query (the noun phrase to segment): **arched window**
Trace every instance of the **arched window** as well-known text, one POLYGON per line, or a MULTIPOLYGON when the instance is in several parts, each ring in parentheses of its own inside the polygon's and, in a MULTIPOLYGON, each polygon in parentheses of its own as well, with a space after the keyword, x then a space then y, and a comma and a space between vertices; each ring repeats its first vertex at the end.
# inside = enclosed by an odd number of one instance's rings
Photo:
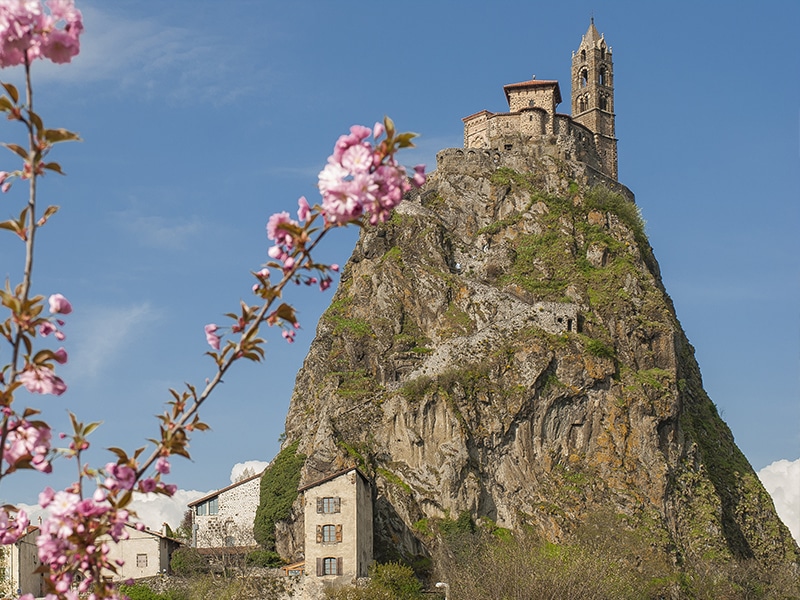
POLYGON ((600 85, 607 85, 606 80, 607 79, 606 75, 607 71, 605 66, 601 66, 599 72, 599 81, 600 85))
POLYGON ((586 50, 584 49, 582 50, 581 51, 581 58, 584 62, 586 59, 586 50))
POLYGON ((583 112, 587 110, 587 100, 586 96, 580 96, 578 100, 578 110, 579 112, 583 112))
POLYGON ((604 59, 605 59, 606 53, 606 49, 604 45, 600 47, 601 58, 604 59))
POLYGON ((586 87, 588 80, 588 70, 584 68, 584 69, 581 70, 580 75, 580 79, 581 87, 586 87))
POLYGON ((321 560, 321 567, 319 575, 341 575, 342 573, 341 565, 342 559, 333 557, 326 557, 321 560))
POLYGON ((599 108, 603 110, 607 110, 608 107, 607 96, 604 94, 600 96, 599 101, 599 108))

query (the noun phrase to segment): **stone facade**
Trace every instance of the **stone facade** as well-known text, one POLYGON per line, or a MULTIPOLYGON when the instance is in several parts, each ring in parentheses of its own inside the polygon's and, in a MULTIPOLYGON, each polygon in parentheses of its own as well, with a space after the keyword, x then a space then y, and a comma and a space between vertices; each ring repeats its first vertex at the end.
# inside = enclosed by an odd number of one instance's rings
MULTIPOLYGON (((116 581, 134 580, 168 573, 172 553, 181 546, 181 542, 156 532, 147 529, 140 531, 135 526, 127 525, 128 537, 114 544, 108 536, 101 537, 99 541, 108 543, 110 562, 122 562, 115 573, 107 572, 106 576, 116 581)), ((38 527, 30 527, 28 532, 13 545, 5 546, 3 559, 6 578, 1 592, 4 596, 15 596, 18 590, 23 594, 31 594, 35 597, 42 597, 46 594, 45 576, 36 570, 41 566, 36 541, 40 531, 38 527)))
POLYGON ((350 468, 299 489, 303 496, 305 523, 305 579, 306 597, 311 598, 321 597, 322 590, 327 584, 348 584, 361 577, 366 577, 373 554, 373 514, 371 485, 365 476, 356 468, 350 468))
POLYGON ((193 539, 192 545, 199 548, 209 548, 255 546, 256 542, 253 536, 253 525, 260 498, 260 484, 262 473, 245 479, 196 500, 188 505, 192 510, 193 539))
POLYGON ((556 107, 562 100, 558 81, 532 80, 503 86, 510 112, 494 113, 484 110, 464 118, 464 147, 470 149, 486 149, 508 151, 524 149, 585 163, 613 180, 617 181, 617 141, 615 137, 614 113, 613 66, 611 50, 592 22, 572 60, 572 117, 556 113, 556 107))
POLYGON ((115 574, 108 574, 113 580, 122 581, 156 576, 160 574, 165 575, 169 572, 171 556, 174 551, 182 545, 180 541, 167 537, 160 533, 145 529, 142 532, 131 526, 127 526, 128 538, 115 543, 111 542, 110 538, 105 538, 109 546, 109 558, 112 562, 117 561, 124 562, 115 574))

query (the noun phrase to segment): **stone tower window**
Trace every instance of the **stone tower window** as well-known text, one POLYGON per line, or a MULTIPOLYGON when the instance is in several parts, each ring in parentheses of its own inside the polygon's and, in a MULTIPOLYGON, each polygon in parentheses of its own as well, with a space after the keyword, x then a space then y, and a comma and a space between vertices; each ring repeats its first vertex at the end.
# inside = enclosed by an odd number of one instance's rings
POLYGON ((583 70, 582 68, 580 75, 580 79, 581 87, 586 87, 588 80, 588 70, 584 68, 583 70))
POLYGON ((607 110, 608 106, 608 101, 607 96, 604 94, 600 96, 599 101, 599 108, 603 110, 607 110))
POLYGON ((605 66, 601 66, 599 72, 599 81, 600 85, 607 85, 607 71, 605 66))
POLYGON ((586 59, 586 50, 584 49, 582 50, 581 51, 581 58, 584 62, 586 59))

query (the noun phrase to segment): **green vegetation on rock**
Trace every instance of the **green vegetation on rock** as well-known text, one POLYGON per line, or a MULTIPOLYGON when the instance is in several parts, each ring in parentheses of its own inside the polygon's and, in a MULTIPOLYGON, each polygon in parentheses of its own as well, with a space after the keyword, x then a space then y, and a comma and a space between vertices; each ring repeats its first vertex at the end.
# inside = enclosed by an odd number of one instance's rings
POLYGON ((298 494, 297 490, 300 481, 301 469, 306 456, 297 452, 299 442, 295 442, 282 450, 269 465, 261 479, 260 494, 260 501, 256 513, 253 532, 257 543, 267 550, 275 551, 275 524, 289 516, 291 507, 298 494))

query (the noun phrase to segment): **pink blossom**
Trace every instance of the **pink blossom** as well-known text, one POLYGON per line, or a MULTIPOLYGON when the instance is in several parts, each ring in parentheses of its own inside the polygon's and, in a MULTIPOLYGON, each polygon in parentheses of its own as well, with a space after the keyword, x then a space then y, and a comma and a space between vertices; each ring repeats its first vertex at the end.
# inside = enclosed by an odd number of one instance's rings
POLYGON ((120 488, 124 490, 132 490, 136 481, 136 471, 128 465, 112 463, 111 462, 106 465, 105 469, 108 475, 104 482, 104 486, 110 490, 114 490, 120 488))
MULTIPOLYGON (((299 198, 298 203, 298 219, 301 221, 305 221, 309 218, 311 210, 307 200, 304 196, 299 198)), ((2 183, 1 179, 0 183, 2 183)))
POLYGON ((81 11, 75 10, 73 0, 48 0, 47 5, 50 10, 50 14, 45 13, 39 0, 6 0, 0 4, 0 67, 14 66, 25 63, 25 59, 47 58, 55 62, 69 62, 79 51, 79 39, 83 29, 81 11), (59 28, 58 24, 63 22, 63 28, 59 28))
POLYGON ((70 314, 72 311, 72 307, 68 300, 62 295, 57 293, 50 296, 49 303, 50 312, 54 314, 58 313, 63 314, 70 314))
POLYGON ((288 248, 292 248, 294 243, 292 235, 283 227, 286 225, 298 226, 297 222, 291 219, 288 212, 285 211, 273 214, 268 221, 267 228, 268 238, 275 241, 276 244, 284 245, 288 248))
POLYGON ((157 487, 157 482, 152 478, 147 478, 140 481, 139 484, 139 491, 145 493, 149 493, 154 491, 157 487))
POLYGON ((220 336, 214 333, 218 330, 217 324, 206 324, 204 328, 207 343, 215 350, 220 350, 220 336))
POLYGON ((161 474, 170 474, 170 464, 167 458, 162 456, 158 458, 157 462, 155 467, 157 472, 161 474))
POLYGON ((334 263, 329 266, 330 270, 334 271, 335 272, 339 272, 340 267, 339 266, 338 264, 334 263))
POLYGON ((41 323, 39 327, 39 334, 44 337, 48 336, 51 333, 58 331, 55 325, 48 321, 44 321, 46 322, 41 323))
POLYGON ((425 165, 418 165, 414 167, 414 171, 413 182, 417 187, 421 187, 426 182, 425 165))
POLYGON ((54 360, 60 364, 66 364, 68 359, 67 353, 63 347, 54 352, 54 360))
POLYGON ((63 380, 54 373, 52 369, 45 367, 37 367, 29 365, 18 377, 19 381, 32 393, 60 395, 66 391, 67 387, 63 380))
POLYGON ((283 330, 281 335, 285 338, 288 343, 293 343, 295 340, 295 332, 292 330, 283 330))
POLYGON ((25 511, 20 509, 14 517, 4 508, 0 506, 0 544, 7 545, 15 543, 24 535, 29 524, 29 520, 25 511))

